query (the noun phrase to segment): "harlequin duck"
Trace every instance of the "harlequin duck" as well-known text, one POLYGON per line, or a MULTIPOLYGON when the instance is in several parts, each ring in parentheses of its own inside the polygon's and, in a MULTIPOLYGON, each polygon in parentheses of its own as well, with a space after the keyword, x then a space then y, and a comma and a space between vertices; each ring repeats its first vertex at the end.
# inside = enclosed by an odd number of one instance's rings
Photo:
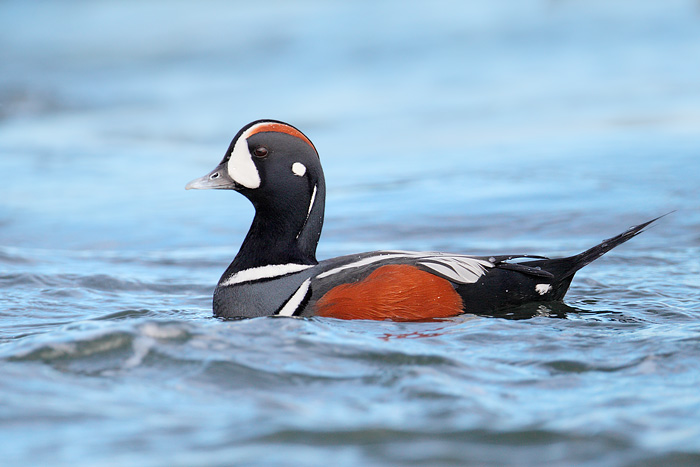
POLYGON ((239 252, 222 276, 214 292, 213 309, 216 317, 231 318, 269 316, 318 316, 335 318, 408 321, 452 317, 463 313, 484 314, 531 302, 554 301, 563 299, 576 272, 608 251, 642 232, 653 220, 634 227, 575 256, 556 259, 526 255, 471 256, 436 252, 378 251, 343 256, 317 262, 316 251, 324 219, 325 183, 319 156, 313 143, 298 129, 284 122, 272 120, 258 120, 243 127, 233 139, 222 161, 212 172, 187 184, 186 189, 232 189, 245 195, 254 204, 255 216, 239 252))

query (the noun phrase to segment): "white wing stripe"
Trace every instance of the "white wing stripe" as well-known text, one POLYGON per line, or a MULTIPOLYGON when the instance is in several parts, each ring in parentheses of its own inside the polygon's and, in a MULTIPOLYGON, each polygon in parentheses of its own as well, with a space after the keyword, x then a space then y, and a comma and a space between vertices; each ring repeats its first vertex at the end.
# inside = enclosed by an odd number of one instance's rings
POLYGON ((419 262, 417 263, 431 270, 450 278, 455 277, 461 277, 461 276, 458 270, 456 270, 447 264, 442 264, 435 262, 419 262))
POLYGON ((486 268, 494 266, 491 263, 473 258, 466 258, 462 257, 458 258, 440 257, 439 259, 431 258, 417 263, 423 266, 445 276, 454 282, 466 284, 476 282, 486 272, 486 268))
POLYGON ((382 260, 402 258, 416 260, 417 264, 446 277, 454 282, 464 284, 476 282, 490 268, 494 267, 493 263, 483 260, 463 255, 451 255, 438 253, 397 251, 385 251, 377 254, 327 271, 317 276, 320 280, 345 270, 365 266, 382 260))
POLYGON ((401 258, 406 256, 402 254, 378 254, 380 255, 368 257, 352 263, 347 264, 325 272, 318 275, 317 278, 321 279, 343 271, 343 270, 360 267, 379 261, 386 259, 401 258))

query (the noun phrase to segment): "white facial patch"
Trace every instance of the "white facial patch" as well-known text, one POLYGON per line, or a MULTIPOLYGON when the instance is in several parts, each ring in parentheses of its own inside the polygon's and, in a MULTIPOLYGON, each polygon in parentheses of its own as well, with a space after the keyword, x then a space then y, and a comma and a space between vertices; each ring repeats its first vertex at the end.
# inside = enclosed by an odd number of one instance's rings
POLYGON ((306 172, 306 166, 299 162, 295 162, 292 166, 292 172, 296 175, 300 177, 304 176, 306 172))
POLYGON ((261 182, 259 174, 249 151, 246 131, 238 140, 235 145, 230 158, 226 165, 228 173, 231 179, 237 183, 247 188, 252 189, 258 188, 261 182))
POLYGON ((544 295, 552 290, 552 286, 549 284, 537 284, 535 287, 536 292, 541 295, 544 295))

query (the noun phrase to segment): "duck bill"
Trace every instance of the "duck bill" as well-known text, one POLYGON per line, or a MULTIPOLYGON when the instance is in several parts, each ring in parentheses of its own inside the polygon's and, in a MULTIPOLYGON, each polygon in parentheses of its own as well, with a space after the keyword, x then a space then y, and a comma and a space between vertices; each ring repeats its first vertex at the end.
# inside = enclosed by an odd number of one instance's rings
POLYGON ((229 176, 225 168, 221 164, 212 171, 206 175, 191 181, 185 186, 185 190, 196 189, 232 189, 236 190, 238 186, 229 176))

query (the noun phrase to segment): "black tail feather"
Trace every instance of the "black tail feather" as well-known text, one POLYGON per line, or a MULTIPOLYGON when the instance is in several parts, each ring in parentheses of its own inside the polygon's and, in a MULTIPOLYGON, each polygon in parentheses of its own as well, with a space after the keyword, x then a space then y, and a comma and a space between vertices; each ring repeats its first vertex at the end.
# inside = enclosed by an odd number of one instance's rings
POLYGON ((600 257, 609 251, 643 232, 646 227, 670 213, 667 213, 651 220, 633 227, 622 233, 614 237, 605 240, 599 244, 577 255, 565 258, 543 260, 521 263, 533 267, 539 267, 553 274, 555 282, 561 283, 570 282, 576 272, 600 257))

